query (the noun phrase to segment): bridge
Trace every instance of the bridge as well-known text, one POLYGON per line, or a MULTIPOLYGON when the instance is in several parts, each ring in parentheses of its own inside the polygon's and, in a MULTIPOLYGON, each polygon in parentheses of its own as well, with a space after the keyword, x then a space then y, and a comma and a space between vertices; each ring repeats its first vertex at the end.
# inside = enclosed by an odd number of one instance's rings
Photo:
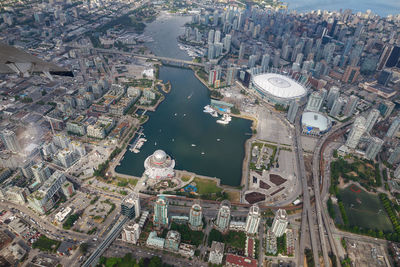
POLYGON ((128 217, 124 217, 120 223, 119 223, 113 227, 106 237, 101 243, 87 260, 82 266, 83 267, 89 267, 96 266, 97 264, 98 259, 115 239, 117 238, 121 231, 123 226, 129 219, 128 217))
MULTIPOLYGON (((134 57, 146 59, 151 59, 160 60, 168 64, 175 64, 182 67, 187 66, 194 66, 203 67, 206 65, 205 64, 192 61, 173 58, 157 56, 148 54, 148 55, 141 54, 123 51, 115 49, 105 49, 101 48, 85 47, 102 53, 115 54, 119 54, 134 57)), ((83 47, 72 47, 70 48, 74 48, 78 49, 83 47)))

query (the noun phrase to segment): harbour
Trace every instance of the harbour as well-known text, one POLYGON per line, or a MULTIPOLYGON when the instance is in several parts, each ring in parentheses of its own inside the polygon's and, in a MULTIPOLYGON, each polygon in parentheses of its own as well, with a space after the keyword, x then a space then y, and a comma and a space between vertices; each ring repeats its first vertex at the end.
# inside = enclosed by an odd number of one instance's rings
MULTIPOLYGON (((251 137, 251 129, 252 121, 234 117, 226 124, 216 123, 218 119, 222 120, 221 114, 215 117, 203 112, 204 107, 210 104, 209 89, 199 81, 191 69, 176 68, 163 65, 160 69, 160 79, 171 82, 172 89, 169 94, 164 94, 165 99, 157 108, 155 112, 148 111, 149 120, 143 126, 143 134, 148 141, 143 144, 139 153, 134 153, 128 150, 120 166, 117 166, 116 171, 118 173, 140 177, 144 171, 144 160, 156 150, 162 149, 176 160, 176 169, 192 172, 200 175, 220 178, 223 185, 239 186, 242 178, 242 164, 244 157, 244 146, 247 139, 251 137)), ((191 57, 185 51, 180 49, 176 37, 184 31, 183 25, 190 18, 186 17, 167 15, 166 18, 158 19, 147 26, 145 34, 152 37, 155 41, 147 45, 157 55, 168 57, 172 56, 190 61, 191 57), (169 23, 161 23, 167 19, 169 23)))

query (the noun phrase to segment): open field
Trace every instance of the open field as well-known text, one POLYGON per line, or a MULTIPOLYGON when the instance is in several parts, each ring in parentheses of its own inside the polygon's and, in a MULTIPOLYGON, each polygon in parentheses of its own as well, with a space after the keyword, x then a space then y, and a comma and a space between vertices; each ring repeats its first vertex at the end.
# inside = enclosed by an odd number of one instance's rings
POLYGON ((204 194, 217 193, 222 191, 222 188, 218 187, 215 181, 206 179, 202 179, 202 178, 197 177, 193 180, 196 184, 196 186, 198 190, 197 192, 200 194, 204 194))

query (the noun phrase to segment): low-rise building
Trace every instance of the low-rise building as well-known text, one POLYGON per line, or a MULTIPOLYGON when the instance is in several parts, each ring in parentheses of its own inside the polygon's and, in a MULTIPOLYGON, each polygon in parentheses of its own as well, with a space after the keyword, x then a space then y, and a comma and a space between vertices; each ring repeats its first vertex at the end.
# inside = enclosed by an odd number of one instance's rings
POLYGON ((178 253, 183 256, 190 258, 192 258, 194 256, 195 248, 194 246, 187 244, 182 243, 179 245, 179 249, 178 253))
POLYGON ((164 238, 158 237, 156 232, 154 231, 152 231, 149 235, 147 240, 146 241, 146 245, 149 247, 160 249, 162 249, 164 248, 165 240, 164 238))
POLYGON ((71 214, 72 210, 72 208, 70 207, 66 207, 66 208, 60 211, 55 215, 55 219, 59 222, 63 222, 65 218, 71 214))
POLYGON ((177 251, 179 250, 179 246, 181 238, 180 233, 176 231, 172 230, 168 231, 165 241, 164 247, 168 250, 177 251))
POLYGON ((227 254, 226 257, 226 265, 224 266, 231 267, 254 267, 258 266, 257 264, 257 260, 247 257, 231 254, 227 254))

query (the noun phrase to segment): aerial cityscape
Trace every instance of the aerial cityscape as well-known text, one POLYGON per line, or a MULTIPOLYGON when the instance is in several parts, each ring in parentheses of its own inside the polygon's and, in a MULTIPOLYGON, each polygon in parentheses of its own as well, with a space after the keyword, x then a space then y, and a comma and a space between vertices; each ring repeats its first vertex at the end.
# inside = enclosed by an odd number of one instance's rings
POLYGON ((389 0, 383 3, 377 1, 279 0, 47 0, 2 0, 0 4, 0 266, 96 267, 223 266, 233 267, 400 266, 400 2, 389 0))

